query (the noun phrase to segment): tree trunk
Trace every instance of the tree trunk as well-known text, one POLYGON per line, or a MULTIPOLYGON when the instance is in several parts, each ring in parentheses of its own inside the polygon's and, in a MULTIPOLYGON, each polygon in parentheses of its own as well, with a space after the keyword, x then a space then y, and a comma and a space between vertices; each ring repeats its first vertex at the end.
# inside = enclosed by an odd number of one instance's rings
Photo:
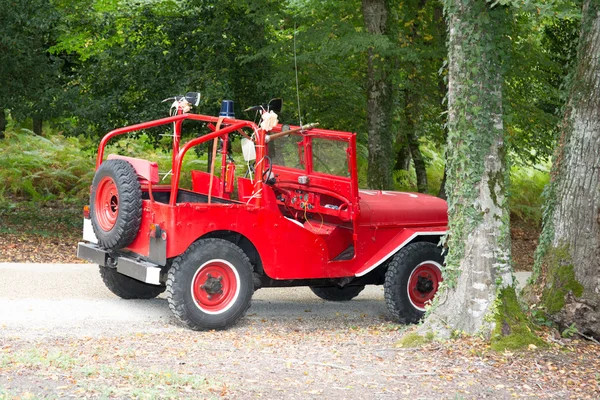
POLYGON ((508 178, 505 156, 504 131, 502 116, 502 58, 506 49, 504 29, 508 26, 509 8, 497 5, 491 9, 490 2, 474 0, 446 0, 445 8, 449 30, 448 42, 449 54, 447 173, 446 189, 448 197, 450 231, 446 238, 448 249, 444 271, 445 288, 441 289, 434 302, 434 306, 422 329, 433 330, 444 337, 456 329, 470 334, 481 333, 491 335, 494 329, 500 329, 500 336, 512 333, 512 321, 504 317, 504 304, 514 305, 516 301, 510 256, 509 213, 506 195, 508 178))
POLYGON ((600 338, 600 2, 593 0, 584 0, 583 13, 576 67, 562 128, 561 137, 554 157, 550 196, 547 204, 542 234, 536 257, 535 274, 541 302, 545 307, 547 314, 563 328, 574 323, 580 332, 600 338))
POLYGON ((33 122, 33 132, 37 135, 42 135, 42 131, 43 119, 37 115, 32 118, 33 122))
MULTIPOLYGON (((391 128, 392 114, 392 92, 391 77, 388 71, 390 62, 373 48, 369 48, 367 57, 368 61, 367 78, 367 107, 368 139, 368 169, 367 174, 369 187, 373 189, 390 189, 392 185, 392 169, 394 164, 393 145, 391 128)), ((385 36, 388 13, 385 0, 362 0, 362 9, 366 30, 371 34, 385 36)))
POLYGON ((394 170, 401 170, 408 171, 410 167, 411 157, 410 149, 407 143, 405 135, 400 134, 397 140, 400 146, 397 153, 395 165, 394 170))
MULTIPOLYGON (((418 137, 416 129, 417 124, 415 115, 418 115, 418 107, 419 102, 418 95, 416 95, 409 90, 404 90, 402 94, 404 98, 403 113, 403 125, 401 129, 403 133, 401 137, 405 142, 400 144, 405 148, 407 147, 415 168, 417 183, 417 188, 418 192, 423 193, 427 192, 428 188, 428 184, 426 166, 424 158, 420 150, 418 137)), ((397 167, 399 160, 396 160, 397 167)))
POLYGON ((5 134, 4 133, 7 125, 7 121, 5 111, 4 109, 0 109, 0 139, 4 139, 5 138, 5 134))
POLYGON ((409 145, 415 169, 417 180, 417 188, 418 192, 422 193, 426 193, 428 190, 428 183, 426 167, 425 161, 421 152, 419 146, 418 138, 414 130, 414 125, 412 132, 408 134, 409 145))

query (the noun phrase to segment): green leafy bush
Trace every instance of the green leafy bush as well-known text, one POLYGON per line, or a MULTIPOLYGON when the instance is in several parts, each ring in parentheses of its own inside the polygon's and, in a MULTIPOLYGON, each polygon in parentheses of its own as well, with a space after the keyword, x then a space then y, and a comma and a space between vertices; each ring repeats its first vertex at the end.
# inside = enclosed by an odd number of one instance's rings
POLYGON ((541 164, 532 167, 530 166, 516 165, 511 168, 511 179, 509 205, 511 213, 524 221, 533 223, 540 224, 542 216, 543 193, 544 189, 549 182, 549 164, 541 164))
POLYGON ((94 154, 90 150, 91 144, 87 139, 71 137, 67 138, 59 134, 47 137, 37 136, 25 128, 6 132, 6 138, 0 141, 0 201, 5 201, 10 196, 41 203, 58 199, 73 199, 86 197, 89 192, 89 186, 93 176, 94 168, 94 154))

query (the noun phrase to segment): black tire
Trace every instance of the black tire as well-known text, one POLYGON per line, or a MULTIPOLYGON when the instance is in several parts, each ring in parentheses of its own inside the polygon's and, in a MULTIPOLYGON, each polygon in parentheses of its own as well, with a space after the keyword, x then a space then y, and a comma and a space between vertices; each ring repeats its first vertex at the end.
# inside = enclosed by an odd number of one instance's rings
POLYGON ((126 247, 135 239, 141 225, 142 203, 142 193, 140 184, 135 170, 131 164, 124 160, 106 160, 101 165, 94 176, 90 198, 90 215, 94 232, 98 240, 98 244, 105 249, 118 249, 126 247))
POLYGON ((309 287, 315 295, 324 300, 331 301, 347 301, 351 300, 357 296, 363 291, 365 287, 364 285, 354 286, 339 287, 335 286, 329 287, 309 287))
POLYGON ((154 285, 139 281, 119 273, 116 269, 108 267, 100 266, 99 268, 102 279, 108 289, 117 296, 124 299, 153 299, 165 291, 166 287, 163 285, 154 285))
POLYGON ((398 323, 417 323, 423 316, 425 312, 425 304, 433 298, 441 281, 441 267, 445 261, 442 252, 442 248, 433 243, 425 242, 417 242, 408 245, 396 253, 389 264, 385 277, 384 290, 386 304, 389 312, 398 323))
POLYGON ((167 297, 170 309, 178 320, 186 326, 194 330, 219 330, 228 328, 237 322, 245 313, 249 307, 254 290, 252 271, 252 266, 247 256, 239 247, 228 241, 221 239, 201 239, 194 243, 180 256, 175 259, 168 273, 167 286, 167 297))

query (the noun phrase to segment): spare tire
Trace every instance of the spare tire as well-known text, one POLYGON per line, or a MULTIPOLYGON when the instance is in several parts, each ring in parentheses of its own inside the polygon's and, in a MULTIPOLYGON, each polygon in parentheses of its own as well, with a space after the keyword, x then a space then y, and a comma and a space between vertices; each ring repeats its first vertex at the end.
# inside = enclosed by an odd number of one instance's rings
POLYGON ((98 244, 105 249, 118 249, 126 247, 135 239, 141 225, 142 203, 142 196, 141 187, 134 167, 128 162, 124 160, 106 160, 100 166, 94 176, 90 198, 90 215, 94 232, 98 240, 98 244))

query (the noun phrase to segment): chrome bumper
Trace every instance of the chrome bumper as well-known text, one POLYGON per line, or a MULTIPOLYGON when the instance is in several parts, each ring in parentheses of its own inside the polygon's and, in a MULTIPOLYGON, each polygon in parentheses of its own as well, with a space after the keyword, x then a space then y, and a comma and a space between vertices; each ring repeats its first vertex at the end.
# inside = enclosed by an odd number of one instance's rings
POLYGON ((116 266, 117 272, 148 284, 161 285, 160 279, 161 267, 158 265, 147 261, 134 259, 126 256, 119 256, 108 265, 109 253, 105 250, 99 248, 96 244, 79 242, 77 252, 77 257, 108 268, 116 266))

